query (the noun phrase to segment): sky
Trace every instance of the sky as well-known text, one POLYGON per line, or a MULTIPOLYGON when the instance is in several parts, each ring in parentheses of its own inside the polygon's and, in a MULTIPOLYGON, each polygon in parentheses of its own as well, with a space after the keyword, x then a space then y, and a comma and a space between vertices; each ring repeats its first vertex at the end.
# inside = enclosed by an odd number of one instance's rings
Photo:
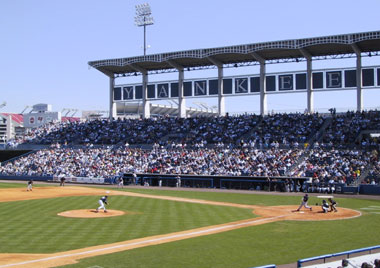
MULTIPOLYGON (((88 61, 137 56, 143 55, 143 28, 134 25, 135 6, 147 1, 117 0, 0 0, 0 104, 6 101, 6 106, 0 108, 0 112, 20 113, 29 106, 40 103, 52 104, 52 111, 61 111, 65 109, 79 109, 75 116, 80 116, 83 110, 109 110, 109 79, 104 74, 88 66, 88 61)), ((380 0, 320 0, 316 1, 304 0, 195 0, 189 1, 167 0, 149 0, 155 24, 147 27, 147 54, 154 54, 192 49, 209 48, 252 43, 342 34, 380 30, 378 15, 380 8, 380 0)), ((356 107, 356 91, 343 91, 345 92, 315 93, 315 108, 323 110, 332 107, 347 109, 356 107)), ((306 94, 274 94, 268 97, 268 109, 279 111, 297 111, 306 109, 306 94)), ((259 98, 256 96, 240 98, 226 98, 226 111, 233 113, 259 111, 259 98)), ((355 59, 328 61, 317 61, 312 64, 315 69, 355 66, 355 59)), ((293 71, 306 70, 306 63, 272 64, 267 66, 267 72, 293 71)), ((368 108, 380 107, 380 89, 372 89, 364 92, 364 106, 368 108)), ((258 67, 225 69, 225 75, 246 74, 259 74, 258 67)), ((185 72, 185 78, 217 77, 217 69, 204 72, 185 72)), ((149 76, 149 81, 177 80, 177 74, 149 76)), ((363 66, 380 65, 380 57, 363 58, 363 66)), ((140 76, 120 81, 116 78, 116 84, 134 83, 142 81, 140 76)), ((204 100, 212 107, 216 100, 204 100)), ((197 105, 189 101, 189 106, 197 105)))

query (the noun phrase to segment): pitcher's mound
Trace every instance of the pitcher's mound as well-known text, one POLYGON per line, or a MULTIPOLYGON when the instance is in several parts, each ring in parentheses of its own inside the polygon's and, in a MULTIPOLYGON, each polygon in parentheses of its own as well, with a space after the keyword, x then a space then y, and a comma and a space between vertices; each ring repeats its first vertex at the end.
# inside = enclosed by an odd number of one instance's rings
POLYGON ((128 214, 128 212, 117 210, 107 210, 107 213, 103 212, 103 210, 98 212, 97 213, 95 209, 83 209, 79 210, 74 210, 62 212, 57 214, 57 215, 66 217, 81 218, 96 218, 109 217, 120 216, 126 214, 128 214))

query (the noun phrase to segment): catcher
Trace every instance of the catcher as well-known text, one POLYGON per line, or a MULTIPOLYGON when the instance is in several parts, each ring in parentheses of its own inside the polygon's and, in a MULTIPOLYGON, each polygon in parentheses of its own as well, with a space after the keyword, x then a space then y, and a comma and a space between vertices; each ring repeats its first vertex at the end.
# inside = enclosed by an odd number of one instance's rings
POLYGON ((335 211, 333 212, 338 212, 337 208, 336 210, 337 202, 331 198, 328 199, 328 200, 330 203, 330 212, 335 211))
POLYGON ((107 200, 108 196, 107 195, 100 198, 98 202, 100 206, 96 209, 96 213, 98 213, 100 209, 103 209, 105 214, 106 212, 107 214, 107 211, 105 205, 108 205, 107 200))
POLYGON ((329 204, 325 201, 327 200, 323 200, 322 207, 322 209, 323 213, 327 213, 329 209, 329 204))

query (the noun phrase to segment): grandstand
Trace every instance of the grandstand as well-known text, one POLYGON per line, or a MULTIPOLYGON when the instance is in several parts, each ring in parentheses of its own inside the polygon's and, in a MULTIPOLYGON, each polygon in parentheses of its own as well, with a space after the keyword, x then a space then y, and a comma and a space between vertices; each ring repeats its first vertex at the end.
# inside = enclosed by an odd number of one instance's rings
MULTIPOLYGON (((358 187, 363 184, 379 184, 380 172, 378 165, 379 140, 371 134, 380 132, 380 111, 363 111, 362 89, 378 89, 380 82, 380 66, 362 67, 361 57, 377 56, 380 49, 380 31, 291 40, 167 53, 154 55, 88 62, 92 66, 110 77, 110 102, 109 119, 92 117, 93 113, 89 112, 88 120, 63 120, 59 122, 49 122, 39 127, 29 129, 24 135, 11 140, 13 147, 36 150, 27 155, 2 164, 0 171, 3 177, 32 176, 51 179, 58 176, 79 177, 99 177, 110 182, 121 176, 128 182, 132 173, 139 173, 140 182, 149 181, 151 185, 157 185, 157 176, 165 176, 164 183, 171 184, 172 177, 177 175, 186 176, 188 186, 199 186, 197 182, 203 177, 207 183, 200 185, 204 187, 278 190, 283 191, 321 191, 380 192, 378 188, 358 187), (333 109, 327 114, 320 114, 313 111, 313 93, 333 90, 357 90, 357 111, 338 113, 333 109), (307 96, 307 112, 292 114, 267 114, 266 95, 283 93, 305 92, 307 96), (260 95, 260 115, 250 114, 231 116, 225 112, 224 97, 236 95, 243 96, 260 95), (313 70, 310 65, 313 60, 342 58, 354 57, 358 60, 355 69, 323 70, 313 70), (265 64, 307 61, 307 70, 299 73, 266 74, 265 64), (259 75, 249 76, 223 77, 223 68, 257 64, 261 66, 259 75), (217 110, 187 108, 184 101, 188 98, 218 97, 217 110), (201 70, 207 68, 218 68, 218 77, 201 80, 185 81, 183 75, 185 70, 201 70), (147 83, 148 75, 174 71, 179 73, 178 81, 147 83), (142 84, 126 85, 115 85, 115 78, 138 75, 142 73, 142 84), (164 100, 175 104, 170 106, 151 103, 158 100, 164 100)), ((48 112, 46 105, 40 105, 43 112, 48 112)))
POLYGON ((58 176, 81 177, 102 177, 112 183, 117 177, 124 177, 128 182, 132 173, 139 173, 140 182, 149 181, 151 185, 157 185, 157 176, 165 176, 164 182, 170 185, 171 178, 177 175, 186 177, 188 186, 199 185, 194 182, 202 178, 209 180, 203 187, 251 189, 266 189, 284 191, 331 192, 352 192, 352 188, 364 184, 379 184, 378 156, 379 140, 361 140, 363 133, 375 128, 380 116, 378 110, 369 112, 322 115, 316 114, 278 114, 265 116, 251 115, 216 117, 193 117, 189 118, 167 117, 156 117, 148 119, 119 119, 111 121, 107 119, 96 120, 52 123, 29 131, 23 138, 16 141, 20 149, 25 148, 30 145, 47 147, 1 165, 0 172, 4 178, 18 176, 35 176, 50 179, 58 176), (339 137, 339 142, 332 138, 324 141, 325 136, 332 137, 339 137), (355 129, 347 134, 347 125, 355 129), (270 181, 276 181, 270 186, 270 181))

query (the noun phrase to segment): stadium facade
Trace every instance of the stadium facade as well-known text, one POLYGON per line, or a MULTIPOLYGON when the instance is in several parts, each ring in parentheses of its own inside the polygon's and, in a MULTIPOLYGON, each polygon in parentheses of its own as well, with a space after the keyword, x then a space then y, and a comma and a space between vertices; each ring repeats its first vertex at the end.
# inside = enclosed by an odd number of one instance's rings
POLYGON ((239 45, 233 46, 173 52, 126 58, 122 58, 92 61, 87 64, 100 71, 109 77, 109 117, 113 118, 131 102, 142 101, 142 116, 148 119, 151 115, 151 102, 159 99, 170 100, 174 99, 178 101, 177 116, 182 117, 187 117, 186 98, 218 97, 217 115, 225 115, 225 98, 230 96, 243 95, 260 95, 260 114, 267 115, 267 96, 270 94, 306 92, 307 112, 314 113, 314 93, 318 91, 349 90, 357 90, 356 107, 357 111, 363 111, 363 89, 380 87, 380 66, 362 66, 362 57, 378 56, 380 49, 380 31, 367 32, 308 38, 239 45), (348 69, 320 70, 313 70, 312 62, 316 60, 337 59, 343 58, 356 58, 356 66, 348 69), (293 72, 278 74, 267 74, 265 65, 306 61, 306 70, 302 72, 293 72), (231 77, 225 77, 223 70, 230 67, 252 66, 260 65, 260 74, 231 77), (184 80, 184 71, 200 70, 217 69, 218 77, 198 80, 184 80), (148 83, 148 75, 159 74, 178 71, 178 80, 152 83, 148 83), (116 78, 133 76, 142 75, 142 84, 115 85, 116 78))

